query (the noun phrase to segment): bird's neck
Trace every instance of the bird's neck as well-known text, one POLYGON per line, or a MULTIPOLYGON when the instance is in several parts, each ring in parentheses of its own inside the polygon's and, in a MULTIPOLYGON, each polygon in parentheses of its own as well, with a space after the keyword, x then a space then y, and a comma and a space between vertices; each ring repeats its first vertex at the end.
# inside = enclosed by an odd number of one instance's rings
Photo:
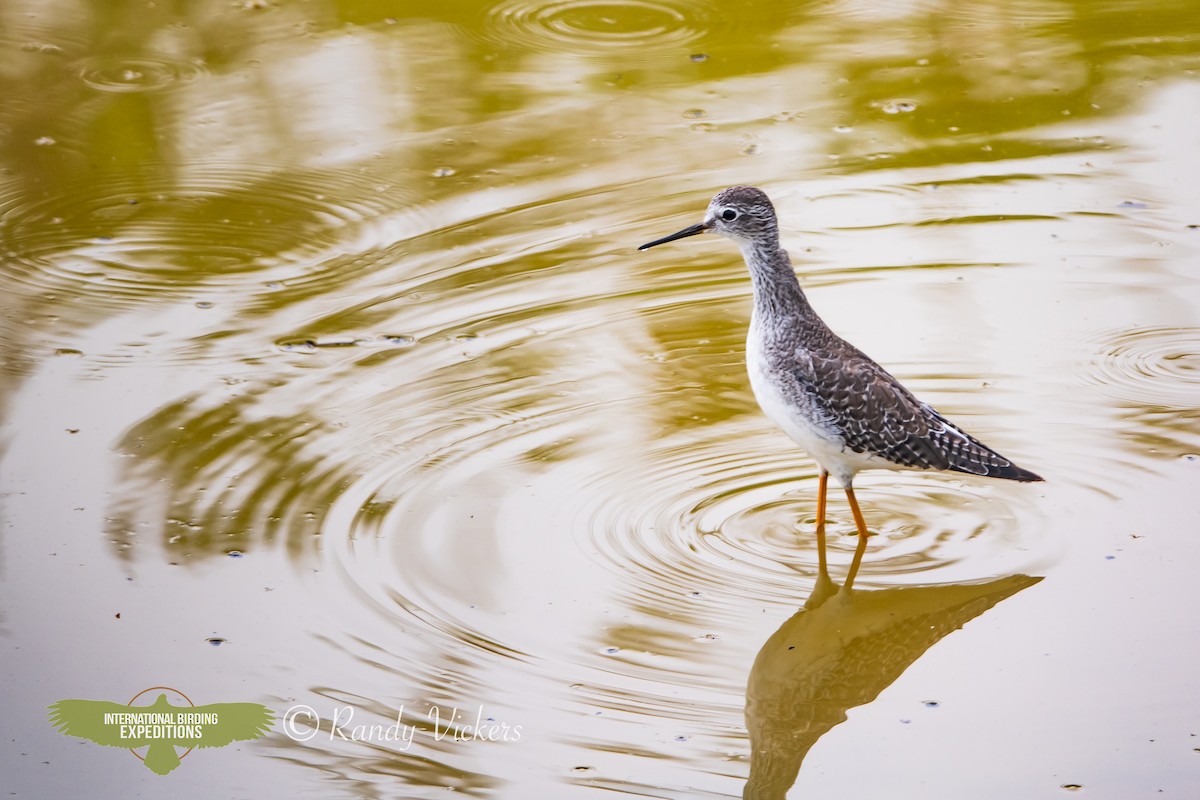
POLYGON ((816 316, 811 308, 794 272, 787 252, 776 241, 769 243, 747 243, 741 248, 751 275, 756 315, 763 321, 793 318, 797 324, 816 316))

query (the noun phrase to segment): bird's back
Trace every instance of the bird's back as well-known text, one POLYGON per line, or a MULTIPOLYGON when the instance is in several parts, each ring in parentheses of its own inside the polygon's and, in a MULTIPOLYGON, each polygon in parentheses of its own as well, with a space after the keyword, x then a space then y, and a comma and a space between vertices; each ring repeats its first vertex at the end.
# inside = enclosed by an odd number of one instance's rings
POLYGON ((927 404, 920 401, 892 375, 857 348, 836 335, 814 313, 799 321, 793 319, 771 331, 771 321, 754 320, 748 340, 748 359, 756 395, 767 414, 829 471, 846 483, 858 470, 875 467, 947 470, 1019 481, 1041 481, 1040 477, 1020 467, 960 429, 927 404))

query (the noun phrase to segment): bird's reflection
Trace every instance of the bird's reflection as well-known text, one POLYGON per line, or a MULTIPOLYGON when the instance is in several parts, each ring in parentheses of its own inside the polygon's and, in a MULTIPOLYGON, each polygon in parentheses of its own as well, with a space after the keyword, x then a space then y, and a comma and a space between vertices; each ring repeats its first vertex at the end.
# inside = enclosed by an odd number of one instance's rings
POLYGON ((1015 575, 981 583, 907 587, 870 591, 838 587, 822 569, 810 598, 764 643, 749 674, 746 701, 746 719, 752 750, 750 775, 742 797, 754 800, 784 797, 794 782, 806 753, 824 733, 847 718, 846 710, 872 701, 935 643, 1001 601, 1042 580, 1038 577, 1015 575))

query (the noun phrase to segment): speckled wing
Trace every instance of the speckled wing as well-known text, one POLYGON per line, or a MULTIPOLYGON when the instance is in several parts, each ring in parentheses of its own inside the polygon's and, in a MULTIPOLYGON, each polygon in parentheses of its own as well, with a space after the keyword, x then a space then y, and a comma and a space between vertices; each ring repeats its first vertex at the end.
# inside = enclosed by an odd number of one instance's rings
POLYGON ((848 343, 840 340, 835 348, 811 350, 802 358, 797 358, 796 376, 809 393, 814 406, 821 410, 828 425, 838 431, 848 449, 858 453, 876 455, 900 466, 918 469, 950 470, 979 475, 1029 481, 1040 477, 1018 467, 947 420, 931 407, 919 400, 883 368, 848 343))

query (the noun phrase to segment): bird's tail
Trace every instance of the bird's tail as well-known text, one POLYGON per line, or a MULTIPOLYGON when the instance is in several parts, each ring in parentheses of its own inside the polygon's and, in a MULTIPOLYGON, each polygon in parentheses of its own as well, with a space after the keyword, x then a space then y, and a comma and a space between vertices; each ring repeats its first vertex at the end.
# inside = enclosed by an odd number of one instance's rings
POLYGON ((1024 482, 1038 482, 1044 480, 1040 475, 1020 467, 1010 460, 960 429, 936 412, 932 412, 943 425, 943 430, 933 433, 934 438, 939 439, 940 448, 946 459, 946 469, 965 473, 1024 482))
MULTIPOLYGON (((993 477, 1023 482, 1039 482, 1044 481, 1044 478, 1033 472, 1020 467, 1010 461, 1004 466, 989 467, 989 471, 985 473, 988 477, 993 477)), ((1002 459, 1004 458, 991 451, 1002 459)))

